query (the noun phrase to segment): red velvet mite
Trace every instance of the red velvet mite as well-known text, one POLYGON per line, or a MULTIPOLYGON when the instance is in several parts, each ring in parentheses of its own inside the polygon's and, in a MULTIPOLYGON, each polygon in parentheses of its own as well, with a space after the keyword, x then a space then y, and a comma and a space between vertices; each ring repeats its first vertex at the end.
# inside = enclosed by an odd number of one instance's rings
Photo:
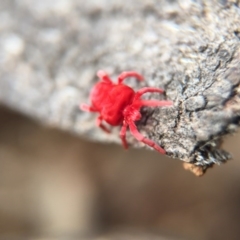
POLYGON ((113 83, 108 74, 101 70, 97 74, 100 80, 93 88, 90 94, 91 106, 85 104, 81 104, 80 109, 84 111, 91 112, 97 112, 100 114, 96 120, 96 125, 106 132, 110 134, 110 130, 102 123, 103 120, 110 125, 115 126, 122 125, 120 133, 120 137, 122 141, 123 147, 127 149, 128 145, 126 139, 126 133, 128 126, 131 133, 137 140, 146 144, 163 154, 165 154, 165 150, 151 140, 143 136, 138 130, 135 124, 135 122, 141 119, 140 107, 145 106, 153 107, 166 106, 170 106, 174 103, 171 101, 145 100, 141 99, 142 95, 149 92, 151 93, 155 92, 162 93, 165 91, 158 88, 146 87, 141 89, 136 92, 130 87, 123 83, 124 79, 130 77, 134 77, 140 81, 144 78, 138 73, 133 71, 123 72, 118 76, 118 84, 113 83))

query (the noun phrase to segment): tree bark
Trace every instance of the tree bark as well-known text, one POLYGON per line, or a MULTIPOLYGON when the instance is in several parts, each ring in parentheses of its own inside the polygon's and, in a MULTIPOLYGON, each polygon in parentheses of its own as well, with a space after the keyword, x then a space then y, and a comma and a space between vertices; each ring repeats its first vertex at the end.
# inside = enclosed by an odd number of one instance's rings
MULTIPOLYGON (((200 1, 183 0, 179 1, 157 0, 124 1, 118 0, 111 1, 99 0, 79 1, 69 0, 54 1, 42 0, 9 0, 0 2, 0 100, 3 104, 22 112, 47 124, 61 128, 95 140, 120 143, 119 136, 119 128, 115 128, 111 134, 107 135, 95 126, 96 115, 79 111, 79 103, 87 103, 90 89, 98 80, 95 75, 98 69, 106 70, 114 80, 122 71, 133 70, 144 75, 145 81, 140 83, 133 79, 128 79, 128 84, 136 90, 145 86, 164 88, 166 93, 163 97, 156 94, 146 96, 149 98, 174 100, 174 106, 161 108, 142 108, 143 118, 137 124, 140 131, 165 149, 168 156, 199 166, 204 170, 216 163, 224 162, 231 158, 230 154, 221 149, 222 137, 236 130, 239 124, 240 104, 239 92, 240 72, 240 5, 239 1, 223 0, 200 1)), ((135 146, 143 146, 128 134, 127 141, 135 146)))

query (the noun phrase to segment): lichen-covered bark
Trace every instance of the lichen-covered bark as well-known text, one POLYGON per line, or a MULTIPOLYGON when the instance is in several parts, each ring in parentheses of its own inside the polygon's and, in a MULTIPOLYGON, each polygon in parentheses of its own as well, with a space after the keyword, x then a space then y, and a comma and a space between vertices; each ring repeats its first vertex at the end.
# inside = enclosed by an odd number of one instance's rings
MULTIPOLYGON (((214 163, 223 162, 230 158, 229 154, 221 149, 222 136, 235 131, 239 123, 240 104, 239 93, 240 69, 239 65, 240 55, 240 1, 200 1, 183 0, 179 1, 155 0, 128 1, 127 3, 119 0, 110 1, 100 0, 79 1, 69 0, 54 1, 42 0, 10 0, 0 2, 0 101, 7 105, 52 125, 101 141, 113 141, 120 142, 118 138, 118 129, 113 130, 113 134, 107 135, 95 127, 95 115, 81 112, 78 108, 79 102, 87 102, 90 89, 97 80, 95 74, 98 69, 104 69, 114 77, 123 71, 134 70, 145 76, 145 81, 139 85, 133 78, 128 81, 131 86, 137 89, 145 86, 160 87, 166 90, 165 98, 174 101, 174 107, 150 109, 144 107, 142 120, 138 123, 138 127, 144 134, 165 148, 168 155, 206 168, 214 163)), ((134 145, 142 145, 129 135, 127 140, 134 145)), ((157 95, 148 95, 149 98, 162 98, 157 95)))

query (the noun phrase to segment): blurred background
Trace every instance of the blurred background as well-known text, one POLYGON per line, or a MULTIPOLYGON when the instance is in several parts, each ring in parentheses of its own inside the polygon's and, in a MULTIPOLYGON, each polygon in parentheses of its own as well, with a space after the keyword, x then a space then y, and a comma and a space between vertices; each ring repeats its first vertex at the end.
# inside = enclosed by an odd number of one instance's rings
POLYGON ((183 169, 181 162, 160 155, 152 151, 131 149, 125 152, 121 146, 107 145, 85 141, 68 133, 44 127, 37 123, 17 113, 1 107, 0 116, 0 239, 6 239, 10 238, 18 239, 25 236, 32 236, 32 239, 48 239, 61 237, 81 239, 141 239, 240 239, 240 188, 239 135, 228 137, 224 147, 232 152, 234 159, 226 164, 209 169, 205 176, 199 178, 183 169))

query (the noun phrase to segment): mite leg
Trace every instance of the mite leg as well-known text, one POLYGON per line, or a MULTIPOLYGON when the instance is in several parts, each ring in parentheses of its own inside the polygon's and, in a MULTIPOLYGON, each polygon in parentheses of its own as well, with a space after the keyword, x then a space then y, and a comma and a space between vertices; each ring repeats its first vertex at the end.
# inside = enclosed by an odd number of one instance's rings
POLYGON ((103 81, 108 83, 112 83, 112 82, 109 76, 105 71, 101 70, 100 69, 97 73, 97 76, 103 81))
POLYGON ((123 147, 126 149, 128 148, 128 145, 126 139, 126 134, 127 126, 126 122, 124 122, 120 132, 120 139, 121 137, 123 147))
POLYGON ((157 107, 158 106, 172 106, 173 104, 173 102, 171 101, 166 101, 150 100, 140 100, 141 106, 157 107))
POLYGON ((101 114, 96 120, 96 125, 101 128, 101 129, 107 133, 110 133, 111 132, 110 129, 109 129, 105 126, 102 124, 102 119, 103 121, 101 114))
POLYGON ((96 112, 97 110, 90 106, 88 106, 88 105, 83 103, 83 104, 80 105, 80 109, 87 112, 96 112))
POLYGON ((149 92, 151 93, 156 92, 160 93, 164 93, 164 90, 159 88, 158 88, 147 87, 143 88, 136 92, 134 99, 134 100, 138 100, 142 95, 149 92))
POLYGON ((118 84, 121 84, 124 80, 126 78, 130 77, 134 77, 138 79, 140 81, 144 80, 143 76, 137 73, 138 72, 131 71, 127 71, 129 72, 122 72, 118 77, 118 84))
POLYGON ((132 134, 137 140, 142 142, 153 148, 157 151, 161 153, 161 154, 165 154, 166 153, 165 150, 158 145, 154 142, 151 140, 144 137, 138 130, 134 122, 131 122, 129 125, 130 130, 132 134))

